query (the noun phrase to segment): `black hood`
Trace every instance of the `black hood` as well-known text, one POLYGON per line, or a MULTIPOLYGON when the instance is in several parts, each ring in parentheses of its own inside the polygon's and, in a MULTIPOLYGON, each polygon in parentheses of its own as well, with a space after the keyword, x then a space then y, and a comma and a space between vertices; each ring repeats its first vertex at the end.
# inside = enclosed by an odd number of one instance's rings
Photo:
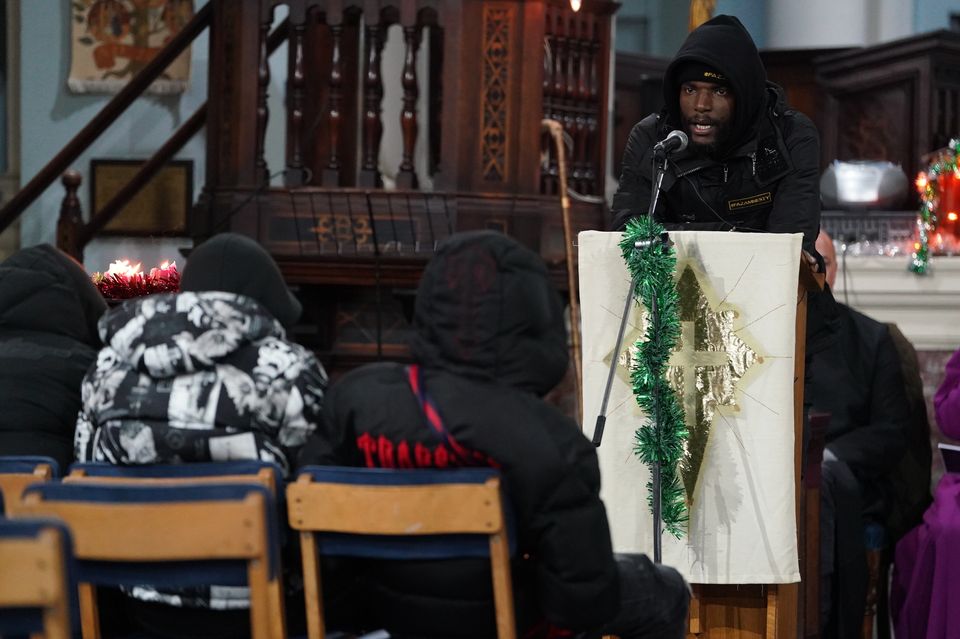
POLYGON ((439 368, 464 375, 493 380, 542 395, 555 386, 566 372, 568 362, 567 343, 560 298, 550 283, 545 266, 539 256, 502 234, 490 231, 457 234, 442 243, 426 268, 418 289, 414 318, 416 332, 411 344, 415 358, 425 366, 439 368))
POLYGON ((270 254, 253 239, 234 233, 221 233, 207 240, 191 252, 181 279, 181 290, 194 292, 217 291, 239 294, 252 298, 265 308, 286 328, 292 327, 300 317, 302 310, 301 304, 289 290, 277 265, 270 254))
POLYGON ((21 249, 0 264, 0 327, 4 330, 25 330, 62 335, 73 338, 92 347, 98 347, 100 343, 96 324, 107 308, 106 302, 82 266, 68 255, 48 244, 21 249))
POLYGON ((677 78, 677 71, 688 62, 702 62, 714 68, 727 78, 735 98, 734 115, 729 137, 721 150, 721 154, 737 148, 751 138, 767 105, 767 81, 766 72, 755 44, 746 29, 736 17, 720 14, 691 32, 666 70, 663 85, 663 95, 670 125, 679 126, 682 121, 679 106, 679 94, 680 84, 677 78))

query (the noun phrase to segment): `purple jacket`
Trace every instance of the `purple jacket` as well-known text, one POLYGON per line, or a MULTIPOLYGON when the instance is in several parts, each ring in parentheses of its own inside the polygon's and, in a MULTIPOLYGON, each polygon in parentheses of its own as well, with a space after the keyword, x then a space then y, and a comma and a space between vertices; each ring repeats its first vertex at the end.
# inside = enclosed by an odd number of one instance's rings
POLYGON ((937 422, 943 434, 951 439, 960 439, 960 349, 952 355, 945 368, 945 376, 934 397, 934 404, 937 422))

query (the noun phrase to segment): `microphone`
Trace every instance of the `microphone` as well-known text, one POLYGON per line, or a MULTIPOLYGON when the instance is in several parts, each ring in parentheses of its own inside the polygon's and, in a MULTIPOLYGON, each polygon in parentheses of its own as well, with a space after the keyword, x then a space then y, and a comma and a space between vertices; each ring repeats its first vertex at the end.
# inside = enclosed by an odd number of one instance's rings
POLYGON ((666 156, 673 152, 677 152, 682 151, 687 148, 689 140, 687 135, 682 130, 673 130, 667 135, 665 139, 657 143, 654 147, 654 154, 660 156, 666 156))

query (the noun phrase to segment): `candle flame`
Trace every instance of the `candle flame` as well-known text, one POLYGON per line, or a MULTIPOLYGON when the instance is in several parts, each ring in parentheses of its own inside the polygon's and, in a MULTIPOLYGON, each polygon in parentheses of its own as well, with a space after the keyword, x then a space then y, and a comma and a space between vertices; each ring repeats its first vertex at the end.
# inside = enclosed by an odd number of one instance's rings
POLYGON ((110 266, 105 275, 108 276, 121 276, 130 278, 142 273, 141 262, 134 265, 130 264, 129 260, 124 259, 122 260, 118 259, 110 264, 110 266))
POLYGON ((952 212, 948 212, 947 217, 948 221, 957 221, 958 217, 958 213, 950 211, 952 212))

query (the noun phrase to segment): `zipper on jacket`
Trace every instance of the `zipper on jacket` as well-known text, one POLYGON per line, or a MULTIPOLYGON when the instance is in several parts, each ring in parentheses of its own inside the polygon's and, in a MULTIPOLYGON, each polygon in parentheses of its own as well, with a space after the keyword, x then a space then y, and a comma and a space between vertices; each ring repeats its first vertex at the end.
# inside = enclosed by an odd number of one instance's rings
POLYGON ((724 163, 723 168, 723 179, 724 183, 727 183, 728 179, 728 165, 724 163))

